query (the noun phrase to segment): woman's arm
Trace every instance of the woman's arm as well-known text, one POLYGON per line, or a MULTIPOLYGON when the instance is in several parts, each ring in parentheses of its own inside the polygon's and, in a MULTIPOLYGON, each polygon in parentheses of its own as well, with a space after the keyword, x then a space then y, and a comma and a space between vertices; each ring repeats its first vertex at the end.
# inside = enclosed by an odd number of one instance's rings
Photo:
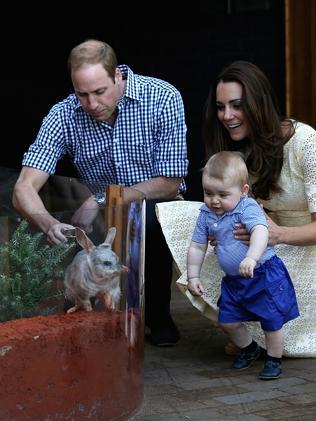
MULTIPOLYGON (((297 246, 303 246, 316 245, 316 213, 311 213, 311 223, 300 226, 293 227, 279 226, 266 214, 267 221, 269 226, 269 245, 284 244, 292 245, 297 246)), ((247 244, 249 244, 249 240, 250 236, 247 232, 245 228, 240 224, 236 224, 236 227, 234 231, 234 236, 237 240, 241 240, 247 244)))
POLYGON ((303 246, 316 245, 316 212, 311 215, 311 223, 305 225, 293 227, 279 226, 267 215, 266 216, 268 222, 269 228, 269 244, 274 245, 283 243, 284 244, 299 246, 303 246))

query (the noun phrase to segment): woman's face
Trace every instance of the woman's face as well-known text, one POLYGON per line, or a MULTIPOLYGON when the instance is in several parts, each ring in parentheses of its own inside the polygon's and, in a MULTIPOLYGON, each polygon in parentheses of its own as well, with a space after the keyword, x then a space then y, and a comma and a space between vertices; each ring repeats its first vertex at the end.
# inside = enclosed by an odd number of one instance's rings
POLYGON ((240 141, 248 137, 250 131, 247 119, 243 110, 242 97, 242 86, 236 82, 221 82, 217 85, 216 92, 216 96, 217 116, 219 120, 227 130, 232 140, 236 141, 240 141))

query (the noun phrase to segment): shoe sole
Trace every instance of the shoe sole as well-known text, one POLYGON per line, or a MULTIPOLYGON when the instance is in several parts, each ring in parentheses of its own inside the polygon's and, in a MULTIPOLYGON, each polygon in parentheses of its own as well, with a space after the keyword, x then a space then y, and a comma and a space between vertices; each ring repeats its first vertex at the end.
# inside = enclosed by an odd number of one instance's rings
POLYGON ((258 378, 262 380, 274 380, 279 378, 282 374, 281 372, 280 374, 276 376, 272 376, 268 377, 266 376, 262 376, 258 375, 258 378))

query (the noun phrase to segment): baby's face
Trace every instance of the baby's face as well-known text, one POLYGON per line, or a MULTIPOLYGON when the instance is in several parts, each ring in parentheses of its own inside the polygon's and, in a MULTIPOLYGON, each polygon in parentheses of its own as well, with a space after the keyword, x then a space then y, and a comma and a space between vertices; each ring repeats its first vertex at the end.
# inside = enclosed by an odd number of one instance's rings
POLYGON ((248 193, 248 184, 241 187, 239 183, 235 184, 230 181, 223 181, 216 178, 210 177, 203 175, 202 181, 204 193, 204 201, 207 206, 214 212, 218 215, 222 215, 222 214, 235 208, 239 201, 241 197, 248 193))

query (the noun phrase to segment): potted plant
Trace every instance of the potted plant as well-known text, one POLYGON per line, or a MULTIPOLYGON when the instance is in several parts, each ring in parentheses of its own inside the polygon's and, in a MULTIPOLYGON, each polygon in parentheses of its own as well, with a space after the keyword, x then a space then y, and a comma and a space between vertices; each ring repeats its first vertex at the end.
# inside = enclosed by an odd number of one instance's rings
POLYGON ((53 283, 62 277, 62 273, 61 264, 74 247, 75 243, 64 242, 57 245, 51 246, 42 243, 43 233, 38 232, 34 234, 28 232, 28 221, 22 220, 9 241, 0 246, 0 258, 2 269, 0 276, 0 322, 4 321, 37 315, 51 314, 56 313, 57 309, 55 303, 57 299, 63 296, 62 290, 55 288, 53 283))

